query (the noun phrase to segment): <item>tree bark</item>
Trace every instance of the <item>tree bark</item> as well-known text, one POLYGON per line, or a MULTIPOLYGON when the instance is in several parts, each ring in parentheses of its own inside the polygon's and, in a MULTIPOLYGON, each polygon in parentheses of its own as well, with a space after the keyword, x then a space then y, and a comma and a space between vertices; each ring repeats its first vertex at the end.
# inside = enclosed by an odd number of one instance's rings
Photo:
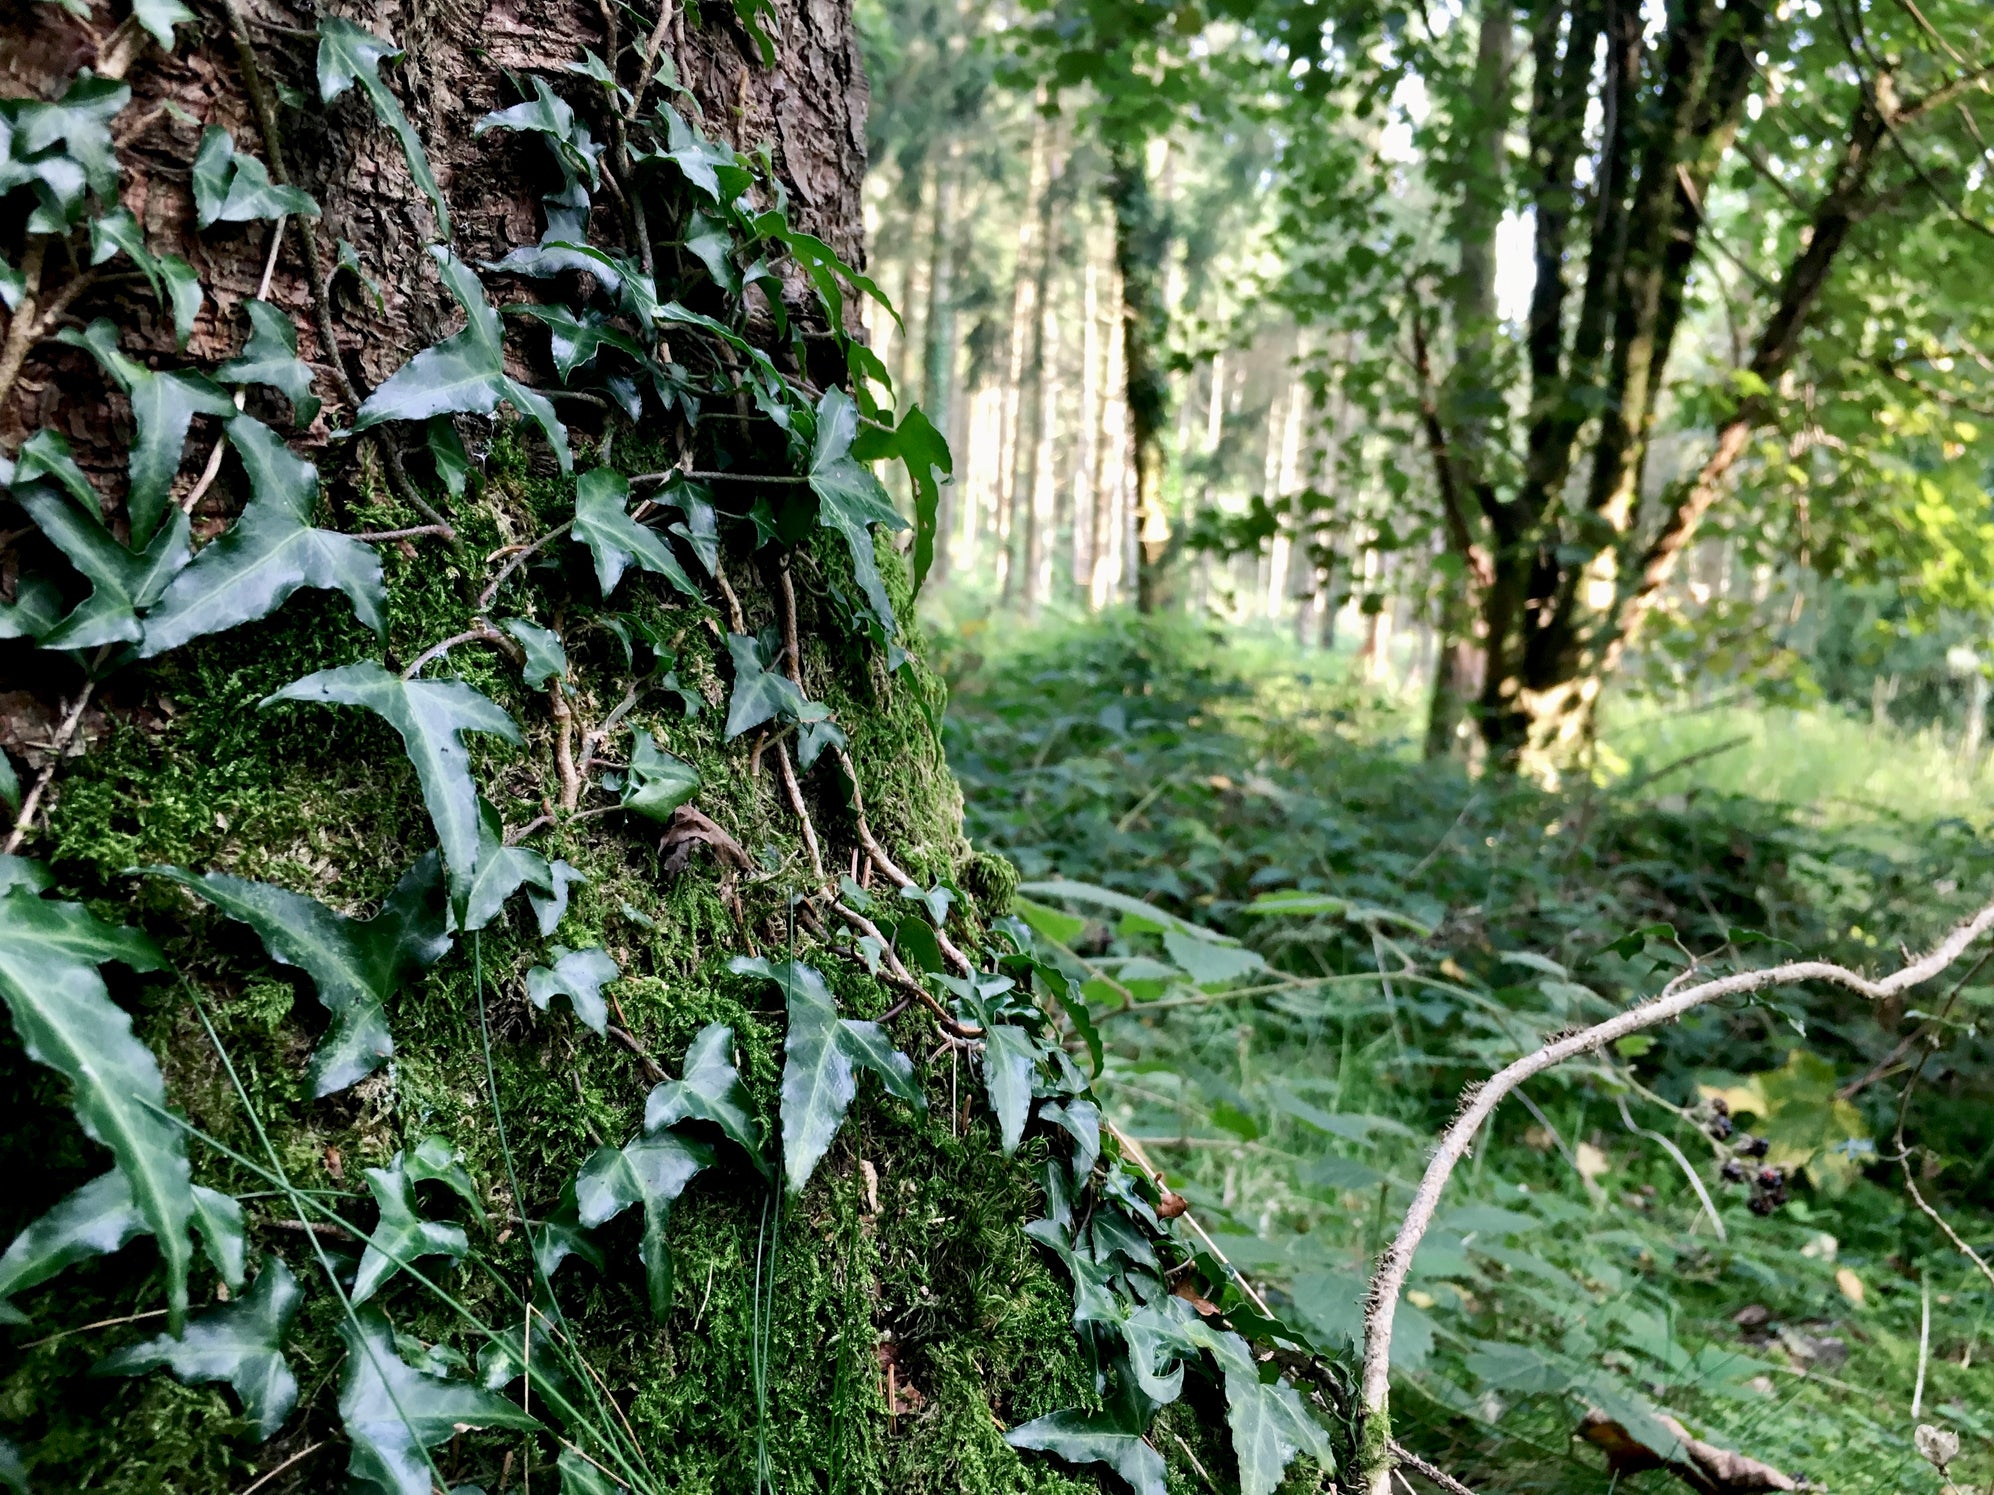
POLYGON ((1163 285, 1170 230, 1149 183, 1143 143, 1118 140, 1112 144, 1109 193, 1115 219, 1117 267, 1123 288, 1122 347, 1138 556, 1137 607, 1146 614, 1168 604, 1167 564, 1171 549, 1171 528, 1163 491, 1166 460, 1164 437, 1169 417, 1169 386, 1164 364, 1168 328, 1163 285))

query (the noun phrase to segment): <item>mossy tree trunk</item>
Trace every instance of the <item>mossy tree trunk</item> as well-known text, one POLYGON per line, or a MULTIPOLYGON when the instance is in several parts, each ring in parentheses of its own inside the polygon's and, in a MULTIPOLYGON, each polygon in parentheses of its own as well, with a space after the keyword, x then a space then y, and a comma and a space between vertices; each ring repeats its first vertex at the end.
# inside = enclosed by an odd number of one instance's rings
MULTIPOLYGON (((461 320, 423 251, 441 227, 402 152, 356 90, 320 105, 309 17, 261 0, 233 0, 184 24, 170 53, 102 3, 85 18, 20 4, 0 18, 0 96, 49 100, 81 66, 124 79, 132 96, 110 127, 124 167, 118 193, 156 253, 183 254, 208 290, 185 353, 136 276, 48 259, 10 316, 0 452, 47 428, 67 435, 121 539, 128 407, 85 352, 52 340, 60 326, 111 318, 127 356, 163 369, 235 356, 274 238, 267 219, 196 231, 186 169, 211 124, 316 198, 322 217, 283 222, 263 298, 287 312, 326 408, 292 444, 318 462, 327 528, 384 535, 384 643, 329 592, 303 591, 270 615, 89 682, 90 657, 0 643, 0 742, 26 781, 49 780, 18 847, 53 870, 55 893, 151 933, 179 980, 104 969, 189 1124, 250 1162, 195 1144, 194 1177, 243 1199, 252 1260, 282 1255, 310 1289, 319 1251, 340 1271, 360 1250, 350 1233, 289 1218, 261 1158, 365 1226, 375 1218, 366 1172, 435 1135, 461 1151, 483 1213, 423 1184, 424 1211, 460 1224, 495 1275, 436 1256, 422 1266, 485 1322, 519 1323, 498 1280, 530 1289, 527 1222, 548 1220, 590 1152, 635 1134, 648 1090, 706 1024, 726 1022, 764 1139, 776 1133, 785 1023, 769 983, 728 973, 729 957, 808 948, 849 1017, 878 1019, 918 1064, 928 1112, 886 1098, 869 1082, 806 1190, 780 1202, 750 1168, 709 1167, 672 1209, 665 1235, 677 1276, 667 1315, 653 1319, 629 1214, 597 1232, 603 1266, 571 1265, 550 1279, 566 1326, 664 1488, 752 1491, 762 1456, 777 1489, 920 1491, 1094 1488, 1004 1445, 1001 1427, 1094 1397, 1093 1372, 1072 1332, 1070 1290, 1020 1228, 1037 1212, 1043 1136, 1001 1158, 965 1058, 934 1050, 934 1022, 825 939, 814 860, 893 896, 867 838, 924 887, 949 881, 962 896, 948 920, 966 943, 1009 903, 1009 866, 971 851, 935 730, 944 693, 917 655, 900 668, 865 636, 849 547, 826 528, 756 551, 751 525, 731 524, 696 598, 634 569, 606 602, 582 546, 555 538, 486 600, 505 561, 574 515, 574 488, 527 425, 459 418, 476 470, 454 499, 406 437, 351 439, 356 403, 461 320), (510 837, 585 874, 554 937, 615 960, 607 1038, 528 1000, 524 973, 553 957, 528 908, 513 906, 390 998, 394 1058, 352 1088, 314 1100, 305 1062, 326 1023, 310 982, 205 902, 132 869, 166 864, 275 883, 359 917, 433 844, 422 787, 389 726, 366 712, 259 703, 303 675, 379 655, 398 670, 488 611, 537 623, 565 641, 567 677, 530 689, 510 652, 474 637, 437 665, 508 711, 524 739, 470 738, 472 773, 510 837), (849 737, 850 778, 829 750, 789 789, 788 745, 763 728, 728 740, 729 635, 757 634, 849 737), (571 771, 578 756, 621 771, 645 738, 699 770, 698 816, 660 831, 571 771)), ((728 6, 648 12, 578 0, 475 0, 445 8, 374 4, 348 18, 406 50, 382 75, 407 109, 453 210, 456 255, 475 265, 536 241, 554 176, 537 141, 474 124, 548 80, 588 118, 594 85, 562 71, 588 50, 746 155, 765 147, 791 223, 860 267, 865 83, 843 0, 786 4, 759 22, 777 41, 772 65, 728 6)), ((98 1356, 147 1332, 165 1300, 156 1253, 143 1239, 19 1296, 35 1327, 8 1332, 0 1432, 22 1450, 34 1488, 196 1492, 319 1490, 342 1480, 340 1298, 316 1283, 286 1349, 301 1388, 298 1409, 270 1442, 256 1443, 220 1386, 84 1376, 98 1356)), ((0 1042, 6 1096, 4 1240, 106 1165, 72 1118, 66 1088, 10 1037, 0 1042)), ((615 417, 601 397, 560 401, 578 456, 634 474, 676 465, 776 472, 742 405, 699 421, 615 417)), ((465 1434, 434 1450, 449 1482, 553 1490, 559 1441, 546 1434, 465 1434)), ((377 1295, 410 1360, 477 1359, 479 1337, 404 1272, 377 1295)), ((782 262, 782 301, 805 332, 783 374, 805 388, 844 382, 845 360, 794 259, 782 262)), ((607 197, 586 225, 595 243, 666 269, 692 252, 607 197)), ((198 540, 242 511, 247 483, 231 457, 191 509, 198 540)), ((172 494, 191 493, 221 438, 197 416, 172 494)), ((552 390, 544 335, 508 342, 510 376, 552 390)), ((3 583, 12 596, 39 540, 9 511, 3 583)), ((885 591, 910 629, 909 577, 881 539, 885 591)), ((762 310, 744 328, 748 341, 789 349, 762 310)), ((721 487, 721 511, 745 516, 753 486, 721 487)), ((194 1304, 227 1295, 197 1260, 194 1304)), ((25 268, 17 225, 0 225, 6 260, 25 268)), ((280 427, 287 410, 252 392, 249 410, 280 427)), ((598 124, 609 172, 627 142, 598 124)))

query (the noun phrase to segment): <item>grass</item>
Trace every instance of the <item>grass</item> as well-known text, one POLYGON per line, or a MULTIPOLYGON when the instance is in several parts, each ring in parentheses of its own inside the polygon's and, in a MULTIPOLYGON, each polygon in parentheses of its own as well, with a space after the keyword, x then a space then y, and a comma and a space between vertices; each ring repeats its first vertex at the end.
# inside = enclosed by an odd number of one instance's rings
MULTIPOLYGON (((1552 1032, 1653 993, 1693 954, 1714 969, 1775 959, 1746 929, 1843 962, 1886 967, 1936 934, 1994 880, 1967 789, 1937 776, 1944 748, 1871 738, 1864 724, 1740 710, 1691 717, 1625 707, 1608 721, 1606 780, 1561 799, 1416 759, 1416 702, 1347 683, 1347 659, 1298 652, 1279 639, 1113 616, 1093 625, 957 629, 942 641, 953 690, 948 741, 976 840, 1014 857, 1027 879, 1058 875, 1109 885, 1246 940, 1271 967, 1234 990, 1171 973, 1168 947, 1134 927, 1093 922, 1072 948, 1146 999, 1111 1017, 1118 998, 1096 987, 1109 1052, 1101 1086, 1118 1123, 1147 1144, 1230 1254, 1326 1342, 1352 1335, 1365 1277, 1462 1088, 1552 1032), (1365 916, 1270 920, 1244 910, 1268 889, 1321 892, 1411 916, 1422 930, 1365 916), (1688 785, 1641 776, 1752 726, 1754 742, 1704 761, 1688 785)), ((1910 1033, 1917 1017, 1804 990, 1766 1004, 1706 1010, 1664 1034, 1532 1083, 1456 1178, 1402 1309, 1396 1413, 1403 1436, 1483 1489, 1676 1489, 1665 1473, 1617 1473, 1573 1431, 1589 1406, 1635 1427, 1646 1410, 1668 1410, 1699 1436, 1843 1491, 1938 1491, 1942 1479, 1911 1450, 1913 1386, 1925 1361, 1920 1416, 1962 1434, 1961 1488, 1994 1474, 1994 1427, 1976 1380, 1994 1293, 1908 1204, 1893 1169, 1833 1152, 1819 1118, 1835 1114, 1884 1147, 1896 1122, 1902 1071, 1859 1089, 1843 1114, 1830 1102, 1910 1033), (1790 1199, 1765 1215, 1719 1178, 1701 1086, 1787 1085, 1806 1072, 1817 1089, 1751 1124, 1792 1142, 1790 1199), (1723 1239, 1671 1155, 1654 1137, 1667 1137, 1707 1182, 1723 1239), (1934 1330, 1920 1352, 1921 1290, 1933 1293, 1934 1330)), ((1954 1030, 1905 1105, 1906 1127, 1945 1209, 1974 1240, 1994 1236, 1986 1178, 1994 1068, 1973 1032, 1954 1030)), ((1955 1015, 1994 1007, 1994 988, 1968 982, 1955 1015)))

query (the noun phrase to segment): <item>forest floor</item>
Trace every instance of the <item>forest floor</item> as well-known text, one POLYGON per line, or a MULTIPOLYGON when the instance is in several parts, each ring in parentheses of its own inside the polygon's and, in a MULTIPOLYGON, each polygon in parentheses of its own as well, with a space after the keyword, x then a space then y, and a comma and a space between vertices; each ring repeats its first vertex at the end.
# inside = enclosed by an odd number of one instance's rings
MULTIPOLYGON (((1558 1030, 1654 992, 1692 960, 1711 969, 1769 963, 1787 950, 1888 970, 1987 895, 1994 869, 1970 781, 1945 747, 1823 713, 1624 705, 1611 716, 1601 757, 1611 782, 1558 798, 1417 761, 1415 704, 1347 681, 1349 660, 1258 638, 1112 616, 1092 625, 956 626, 934 641, 952 688, 946 739, 975 839, 1021 867, 1034 928, 1088 964, 1110 1110, 1164 1165, 1233 1261, 1330 1343, 1355 1332, 1361 1283, 1463 1087, 1558 1030), (1173 962, 1169 933, 1090 894, 1043 886, 1060 877, 1127 894, 1242 940, 1239 970, 1188 970, 1173 962)), ((1898 1134, 1923 1147, 1916 1178, 1971 1242, 1994 1240, 1987 1176, 1994 1064, 1973 1023, 1994 998, 1974 970, 1959 987, 1921 993, 1948 1042, 1923 1063, 1888 1058, 1929 1012, 1881 1012, 1818 992, 1715 1011, 1532 1083, 1465 1167, 1416 1262, 1394 1346, 1401 1431, 1438 1461, 1486 1490, 1680 1489, 1668 1473, 1615 1465, 1577 1430, 1592 1410, 1639 1434, 1666 1411, 1699 1437, 1842 1492, 1937 1491, 1947 1482, 1912 1446, 1920 1421, 1960 1434, 1955 1487, 1984 1488, 1994 1471, 1994 1404, 1984 1382, 1994 1290, 1913 1208, 1893 1157, 1898 1134), (1719 1169, 1748 1125, 1772 1138, 1782 1182, 1723 1183, 1719 1169), (1728 1097, 1739 1133, 1720 1143, 1708 1097, 1728 1097)))

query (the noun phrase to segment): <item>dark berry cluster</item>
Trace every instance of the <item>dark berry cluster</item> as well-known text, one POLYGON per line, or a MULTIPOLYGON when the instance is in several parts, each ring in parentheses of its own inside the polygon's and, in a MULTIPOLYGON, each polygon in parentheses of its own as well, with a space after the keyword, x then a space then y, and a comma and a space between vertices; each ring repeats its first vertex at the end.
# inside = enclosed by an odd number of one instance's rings
POLYGON ((1709 1103, 1710 1116, 1704 1125, 1707 1133, 1720 1143, 1728 1143, 1730 1154, 1721 1165, 1721 1176, 1726 1183, 1749 1184, 1752 1191, 1748 1206, 1756 1215, 1768 1215, 1789 1201, 1787 1170, 1772 1166, 1752 1166, 1747 1160, 1763 1159, 1769 1151, 1768 1140, 1737 1129, 1729 1113, 1727 1104, 1720 1098, 1712 1098, 1709 1103))

